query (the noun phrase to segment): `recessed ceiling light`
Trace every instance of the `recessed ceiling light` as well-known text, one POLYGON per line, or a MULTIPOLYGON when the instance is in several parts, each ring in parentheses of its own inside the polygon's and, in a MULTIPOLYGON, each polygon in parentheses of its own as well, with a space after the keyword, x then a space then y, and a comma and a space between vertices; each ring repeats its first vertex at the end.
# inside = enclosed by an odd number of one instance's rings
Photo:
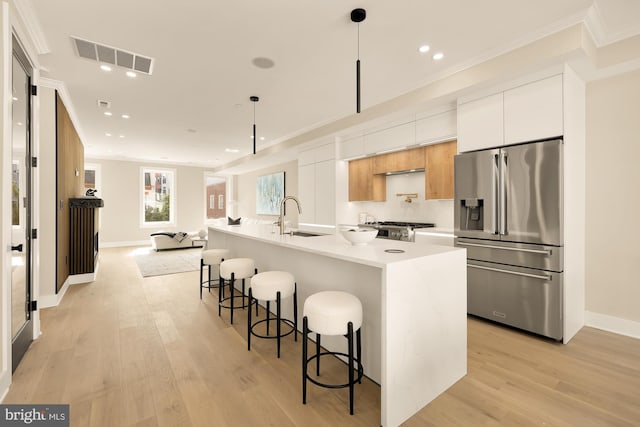
POLYGON ((106 116, 112 116, 112 113, 109 111, 105 111, 104 114, 106 116))
POLYGON ((13 101, 18 101, 18 98, 14 96, 13 98, 12 96, 13 101))
POLYGON ((123 114, 120 116, 124 119, 128 119, 131 117, 127 114, 123 114))
POLYGON ((430 46, 426 45, 423 45, 419 47, 418 50, 420 53, 425 53, 429 51, 430 50, 430 46))
POLYGON ((119 135, 119 138, 125 138, 125 136, 123 135, 119 135))
POLYGON ((240 151, 237 149, 226 148, 225 151, 225 152, 232 153, 236 153, 240 151))
POLYGON ((105 136, 110 137, 112 136, 112 134, 107 132, 106 134, 105 132, 105 136))
POLYGON ((132 71, 128 71, 127 70, 126 75, 131 78, 134 78, 138 75, 134 72, 132 71))
POLYGON ((441 52, 438 52, 433 55, 433 59, 436 60, 441 60, 444 56, 445 55, 441 52))
POLYGON ((17 122, 18 127, 19 126, 22 126, 24 124, 21 122, 17 122))
POLYGON ((112 70, 112 68, 110 66, 103 64, 101 66, 100 64, 100 69, 104 71, 108 71, 107 72, 112 70))
POLYGON ((260 140, 264 141, 265 139, 265 137, 263 136, 259 138, 261 139, 260 140))

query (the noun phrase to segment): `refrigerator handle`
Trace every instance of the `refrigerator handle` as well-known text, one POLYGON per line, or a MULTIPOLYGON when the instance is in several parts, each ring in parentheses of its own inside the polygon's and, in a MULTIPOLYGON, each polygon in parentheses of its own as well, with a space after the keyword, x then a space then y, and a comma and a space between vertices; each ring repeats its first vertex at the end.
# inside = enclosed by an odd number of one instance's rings
POLYGON ((500 165, 499 154, 494 154, 493 171, 493 198, 494 202, 491 207, 491 234, 499 234, 499 217, 500 207, 499 203, 500 183, 500 165))
POLYGON ((500 154, 499 175, 499 193, 498 197, 499 211, 499 235, 508 235, 507 216, 507 193, 508 171, 508 165, 507 154, 502 150, 500 154))

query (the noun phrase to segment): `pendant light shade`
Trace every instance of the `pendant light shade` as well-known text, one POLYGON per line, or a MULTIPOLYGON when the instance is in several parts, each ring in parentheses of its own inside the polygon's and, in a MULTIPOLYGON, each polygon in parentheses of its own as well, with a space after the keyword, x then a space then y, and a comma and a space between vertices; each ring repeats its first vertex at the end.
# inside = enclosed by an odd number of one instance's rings
POLYGON ((251 96, 249 100, 253 102, 253 131, 252 135, 253 143, 253 153, 255 156, 256 152, 256 137, 257 139, 256 132, 256 126, 255 121, 256 123, 255 116, 255 108, 256 104, 259 100, 259 96, 251 96))
POLYGON ((364 21, 366 17, 366 9, 358 8, 351 11, 351 21, 358 24, 357 50, 356 71, 356 112, 360 114, 361 108, 361 77, 360 79, 361 68, 359 56, 359 26, 360 22, 364 21))

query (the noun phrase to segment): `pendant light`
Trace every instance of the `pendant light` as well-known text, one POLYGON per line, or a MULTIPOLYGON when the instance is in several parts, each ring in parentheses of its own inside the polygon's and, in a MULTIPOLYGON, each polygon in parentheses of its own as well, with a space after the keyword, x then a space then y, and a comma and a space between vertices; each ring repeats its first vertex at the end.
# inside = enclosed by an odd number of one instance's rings
POLYGON ((360 69, 359 46, 359 26, 360 22, 364 21, 366 17, 366 10, 361 8, 356 8, 351 11, 351 21, 358 24, 357 49, 356 74, 356 112, 359 113, 361 112, 361 100, 360 77, 360 69))
POLYGON ((253 137, 252 135, 253 141, 253 153, 255 156, 256 152, 256 126, 255 121, 256 123, 255 116, 255 108, 256 104, 259 100, 259 96, 251 96, 249 100, 253 102, 253 137))

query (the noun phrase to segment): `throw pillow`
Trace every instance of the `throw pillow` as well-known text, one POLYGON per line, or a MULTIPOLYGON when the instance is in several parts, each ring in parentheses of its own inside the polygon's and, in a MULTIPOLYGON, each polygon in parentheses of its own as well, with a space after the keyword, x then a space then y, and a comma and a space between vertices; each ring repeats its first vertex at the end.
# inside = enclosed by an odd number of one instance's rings
POLYGON ((228 217, 228 225, 240 225, 241 217, 239 217, 236 219, 234 219, 230 217, 228 217))

